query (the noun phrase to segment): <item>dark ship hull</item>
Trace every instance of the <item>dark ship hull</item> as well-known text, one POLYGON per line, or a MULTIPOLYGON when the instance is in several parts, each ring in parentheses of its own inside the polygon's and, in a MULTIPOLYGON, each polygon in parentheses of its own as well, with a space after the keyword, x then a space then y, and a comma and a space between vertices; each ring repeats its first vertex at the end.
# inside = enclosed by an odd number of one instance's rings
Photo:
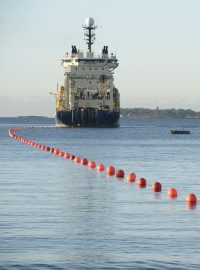
POLYGON ((61 111, 57 111, 56 114, 56 126, 61 127, 66 127, 64 126, 73 127, 117 127, 120 115, 119 111, 100 110, 94 109, 88 109, 80 110, 82 109, 77 109, 75 110, 61 111))
POLYGON ((170 130, 171 132, 171 134, 184 134, 182 135, 186 134, 190 134, 190 131, 188 130, 175 130, 174 129, 170 130))

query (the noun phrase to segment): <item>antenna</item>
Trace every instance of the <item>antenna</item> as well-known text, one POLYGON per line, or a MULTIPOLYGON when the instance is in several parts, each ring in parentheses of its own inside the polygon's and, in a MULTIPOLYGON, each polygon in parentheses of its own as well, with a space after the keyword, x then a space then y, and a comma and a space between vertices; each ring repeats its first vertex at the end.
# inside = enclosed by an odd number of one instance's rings
POLYGON ((85 31, 85 36, 87 37, 86 40, 86 44, 88 44, 88 49, 90 53, 91 51, 91 47, 94 42, 95 38, 95 34, 93 30, 94 30, 98 27, 94 25, 94 19, 91 17, 87 17, 85 20, 85 25, 84 23, 83 27, 85 31))
POLYGON ((57 96, 57 94, 52 92, 49 92, 50 96, 51 95, 57 96))

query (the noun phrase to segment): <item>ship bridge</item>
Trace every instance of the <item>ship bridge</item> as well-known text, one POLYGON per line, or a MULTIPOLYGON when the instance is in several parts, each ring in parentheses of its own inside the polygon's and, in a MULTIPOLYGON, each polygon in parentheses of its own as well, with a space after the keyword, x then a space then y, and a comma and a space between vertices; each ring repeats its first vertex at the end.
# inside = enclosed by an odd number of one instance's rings
POLYGON ((72 54, 66 53, 64 56, 61 60, 61 64, 64 68, 68 68, 70 66, 75 65, 77 66, 82 64, 85 65, 99 65, 100 63, 100 66, 107 65, 108 65, 109 69, 116 69, 114 68, 118 67, 118 60, 114 54, 112 52, 110 56, 108 54, 104 54, 103 51, 101 57, 100 55, 96 56, 93 52, 87 52, 84 54, 85 53, 81 51, 77 51, 77 53, 70 53, 72 54))

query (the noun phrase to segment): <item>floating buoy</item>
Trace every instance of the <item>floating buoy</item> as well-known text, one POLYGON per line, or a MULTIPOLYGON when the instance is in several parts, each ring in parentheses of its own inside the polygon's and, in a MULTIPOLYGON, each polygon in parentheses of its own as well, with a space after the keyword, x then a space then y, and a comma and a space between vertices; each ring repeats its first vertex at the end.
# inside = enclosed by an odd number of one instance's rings
POLYGON ((45 151, 50 151, 50 147, 46 146, 45 151))
POLYGON ((59 149, 54 149, 54 154, 59 155, 60 151, 59 149))
POLYGON ((81 160, 81 164, 84 165, 88 165, 88 160, 84 158, 82 159, 81 160))
POLYGON ((115 168, 113 166, 109 166, 109 168, 108 166, 106 170, 107 174, 108 175, 110 176, 115 174, 115 168))
POLYGON ((144 178, 139 178, 137 181, 137 183, 138 187, 143 188, 147 187, 146 186, 146 179, 144 178))
POLYGON ((124 171, 120 169, 116 171, 116 177, 119 178, 124 178, 124 171))
POLYGON ((100 163, 97 167, 97 170, 100 171, 104 171, 105 168, 103 164, 100 163))
POLYGON ((152 191, 155 192, 161 192, 162 187, 161 183, 157 182, 154 182, 152 186, 152 191))
POLYGON ((178 195, 178 193, 176 189, 175 188, 172 188, 168 189, 167 195, 169 199, 170 197, 172 199, 177 197, 178 195))
POLYGON ((74 160, 74 162, 79 163, 81 162, 81 158, 78 156, 76 156, 74 160))
POLYGON ((195 194, 191 193, 187 195, 186 198, 186 202, 196 204, 197 202, 197 196, 195 194))
POLYGON ((190 202, 186 202, 186 206, 188 210, 192 210, 196 208, 197 204, 197 203, 190 202))
POLYGON ((65 153, 64 156, 64 158, 69 159, 70 158, 70 154, 69 153, 65 153))
POLYGON ((65 153, 61 151, 60 150, 59 156, 64 156, 65 153))
POLYGON ((50 151, 50 153, 54 153, 54 148, 51 148, 50 151))
POLYGON ((134 173, 129 173, 127 176, 128 183, 129 182, 134 182, 136 178, 136 174, 134 173))
POLYGON ((95 168, 96 166, 96 165, 95 161, 90 161, 88 164, 89 167, 91 168, 95 168))
POLYGON ((70 155, 70 160, 74 160, 75 159, 75 155, 70 154, 72 155, 70 155))

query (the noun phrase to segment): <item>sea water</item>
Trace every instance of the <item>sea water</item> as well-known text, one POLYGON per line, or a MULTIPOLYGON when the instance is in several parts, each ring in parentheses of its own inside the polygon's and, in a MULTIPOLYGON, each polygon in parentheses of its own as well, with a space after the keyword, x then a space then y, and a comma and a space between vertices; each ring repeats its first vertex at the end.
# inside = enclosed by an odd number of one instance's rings
POLYGON ((191 209, 187 208, 185 198, 188 193, 195 193, 200 199, 200 119, 173 120, 153 119, 121 119, 121 124, 119 128, 70 128, 62 129, 51 127, 54 123, 52 119, 6 118, 0 118, 0 245, 0 269, 158 269, 200 269, 200 222, 199 205, 191 209), (18 135, 61 150, 101 163, 107 166, 112 165, 118 169, 123 169, 126 173, 135 172, 138 178, 143 176, 147 181, 147 188, 139 189, 135 183, 128 184, 126 180, 118 180, 114 177, 107 177, 105 172, 100 173, 87 167, 19 142, 8 137, 7 131, 10 127, 36 125, 42 124, 50 127, 23 130, 14 132, 18 135), (170 128, 184 128, 191 130, 191 135, 170 135, 170 128), (166 194, 169 187, 177 188, 178 196, 176 200, 169 200, 166 194), (162 185, 162 192, 157 194, 152 192, 151 187, 154 181, 159 181, 162 185))

